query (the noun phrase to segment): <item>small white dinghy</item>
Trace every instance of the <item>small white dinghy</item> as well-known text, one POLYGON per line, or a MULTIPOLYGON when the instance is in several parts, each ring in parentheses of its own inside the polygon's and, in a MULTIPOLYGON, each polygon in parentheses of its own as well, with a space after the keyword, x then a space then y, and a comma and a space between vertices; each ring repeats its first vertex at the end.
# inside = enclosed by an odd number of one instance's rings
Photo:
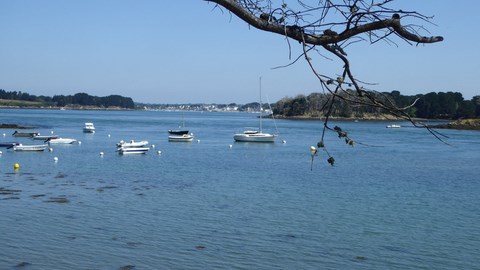
POLYGON ((14 151, 44 151, 47 147, 48 146, 47 144, 37 145, 24 145, 20 144, 18 145, 14 145, 12 146, 14 151))
POLYGON ((77 142, 77 140, 69 138, 51 138, 53 139, 49 139, 45 142, 48 142, 50 144, 72 144, 76 142, 77 142))
POLYGON ((147 147, 119 147, 117 150, 119 153, 120 154, 124 155, 127 154, 146 154, 146 152, 150 149, 147 147))
POLYGON ((390 124, 392 125, 387 125, 386 128, 401 128, 401 126, 396 124, 390 124))
POLYGON ((168 140, 172 142, 189 142, 193 141, 194 137, 192 133, 188 134, 178 135, 172 135, 168 136, 168 140))
POLYGON ((130 147, 145 147, 149 142, 145 140, 141 141, 136 141, 132 140, 128 142, 121 140, 120 142, 115 145, 119 148, 121 147, 125 148, 130 147))
POLYGON ((146 154, 146 152, 150 149, 147 146, 149 142, 144 140, 145 141, 136 141, 132 140, 129 142, 125 142, 123 140, 116 144, 117 148, 117 152, 122 155, 129 154, 146 154))

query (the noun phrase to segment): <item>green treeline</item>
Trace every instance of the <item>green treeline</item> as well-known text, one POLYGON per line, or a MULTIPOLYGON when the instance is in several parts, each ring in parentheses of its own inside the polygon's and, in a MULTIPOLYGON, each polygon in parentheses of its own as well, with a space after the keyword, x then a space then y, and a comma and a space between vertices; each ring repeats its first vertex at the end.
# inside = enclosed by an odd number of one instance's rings
POLYGON ((118 95, 112 95, 104 97, 91 96, 85 93, 79 93, 72 95, 56 95, 52 97, 46 96, 37 96, 26 93, 14 91, 6 91, 0 88, 0 99, 11 100, 25 101, 32 102, 39 102, 45 105, 50 106, 54 106, 61 107, 74 105, 75 106, 91 106, 105 108, 113 107, 117 107, 131 109, 135 107, 133 100, 131 98, 118 95))
MULTIPOLYGON (((473 118, 480 117, 480 96, 476 96, 469 100, 464 100, 462 94, 457 92, 445 92, 422 94, 411 96, 407 96, 401 95, 399 91, 391 91, 393 92, 375 93, 369 93, 386 102, 393 104, 401 108, 406 108, 407 113, 412 117, 434 119, 448 119, 473 118)), ((280 100, 273 105, 273 114, 289 117, 297 116, 312 117, 321 117, 325 115, 330 107, 324 107, 327 101, 333 97, 329 94, 313 93, 307 96, 300 95, 293 98, 287 97, 280 100)), ((332 116, 350 118, 350 117, 361 118, 368 115, 379 114, 386 114, 387 112, 378 108, 374 108, 370 106, 348 103, 337 97, 332 107, 332 116)), ((343 94, 351 98, 356 96, 353 91, 348 91, 343 94)), ((361 104, 362 100, 357 97, 357 101, 361 104)))

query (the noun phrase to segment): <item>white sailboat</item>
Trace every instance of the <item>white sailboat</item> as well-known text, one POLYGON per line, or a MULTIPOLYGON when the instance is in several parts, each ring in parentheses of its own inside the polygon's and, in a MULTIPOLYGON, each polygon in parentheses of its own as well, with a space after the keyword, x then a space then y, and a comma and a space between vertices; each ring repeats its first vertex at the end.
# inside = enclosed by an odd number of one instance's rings
POLYGON ((250 129, 246 130, 241 133, 234 134, 234 140, 238 142, 266 142, 271 143, 275 142, 276 139, 278 135, 276 134, 272 134, 263 132, 262 121, 262 112, 261 89, 262 85, 261 80, 261 76, 259 81, 260 95, 260 109, 259 124, 259 128, 258 130, 254 130, 250 129))
POLYGON ((182 110, 182 124, 179 128, 174 130, 172 129, 168 130, 168 133, 173 136, 175 136, 176 135, 181 137, 182 135, 189 134, 189 130, 185 129, 184 113, 182 110))

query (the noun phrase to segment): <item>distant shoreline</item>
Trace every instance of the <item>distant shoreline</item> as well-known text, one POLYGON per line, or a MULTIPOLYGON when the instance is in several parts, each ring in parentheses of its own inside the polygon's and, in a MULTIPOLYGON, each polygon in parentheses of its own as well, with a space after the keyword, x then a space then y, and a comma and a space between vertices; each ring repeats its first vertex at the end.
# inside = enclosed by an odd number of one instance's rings
POLYGON ((74 106, 56 107, 50 106, 46 107, 26 106, 10 106, 0 105, 0 109, 30 109, 51 110, 95 110, 116 111, 122 111, 120 110, 128 111, 132 111, 136 109, 121 108, 119 107, 105 107, 85 106, 74 106))
MULTIPOLYGON (((431 125, 427 126, 430 128, 441 129, 471 130, 480 130, 480 119, 466 119, 458 120, 436 119, 414 119, 414 121, 421 122, 448 122, 447 124, 431 125)), ((55 107, 29 107, 7 106, 0 106, 0 109, 34 109, 57 110, 82 110, 127 111, 135 111, 132 109, 113 107, 105 108, 89 106, 55 107)), ((370 115, 363 117, 330 117, 329 119, 333 121, 352 122, 357 122, 361 121, 368 122, 404 122, 404 119, 391 118, 387 115, 370 115)), ((289 120, 320 121, 324 121, 326 117, 298 116, 293 116, 289 117, 283 116, 274 116, 275 119, 289 120)), ((15 124, 0 124, 0 129, 33 129, 36 127, 27 126, 23 126, 15 124)), ((272 118, 272 114, 268 116, 262 116, 265 118, 272 118)))

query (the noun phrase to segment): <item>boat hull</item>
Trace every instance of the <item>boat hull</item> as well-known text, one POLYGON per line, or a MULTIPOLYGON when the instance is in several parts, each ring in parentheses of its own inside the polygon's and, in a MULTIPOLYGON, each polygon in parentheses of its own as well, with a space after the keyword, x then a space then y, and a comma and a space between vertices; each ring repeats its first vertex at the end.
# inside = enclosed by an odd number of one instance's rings
POLYGON ((52 139, 56 139, 59 137, 55 135, 37 135, 32 137, 33 140, 42 140, 44 141, 52 139))
POLYGON ((10 148, 16 145, 20 145, 19 144, 18 142, 0 142, 0 147, 5 147, 10 148))
POLYGON ((20 145, 22 144, 13 146, 13 150, 16 151, 44 151, 47 147, 48 146, 47 144, 39 145, 20 145))
POLYGON ((181 135, 174 135, 168 136, 168 140, 172 142, 189 142, 193 141, 194 137, 193 135, 188 134, 185 134, 181 135))
POLYGON ((15 131, 12 135, 12 136, 17 137, 33 137, 39 135, 39 133, 35 132, 21 132, 15 131))
POLYGON ((234 136, 234 140, 238 142, 253 142, 272 143, 276 141, 277 135, 273 134, 263 133, 252 133, 254 134, 246 133, 243 133, 239 134, 235 134, 234 136))
POLYGON ((55 138, 53 139, 49 139, 48 142, 50 144, 72 144, 78 141, 74 140, 76 139, 62 138, 55 138))
POLYGON ((123 155, 130 154, 146 154, 146 152, 150 149, 147 147, 120 147, 118 150, 119 154, 123 155))
POLYGON ((401 126, 399 125, 394 124, 390 125, 387 125, 386 128, 401 128, 401 126))
POLYGON ((168 133, 172 135, 184 135, 189 133, 189 130, 168 130, 168 133))
POLYGON ((126 142, 122 140, 118 143, 115 145, 119 148, 136 147, 144 147, 150 142, 146 141, 137 141, 131 140, 130 142, 126 142))

